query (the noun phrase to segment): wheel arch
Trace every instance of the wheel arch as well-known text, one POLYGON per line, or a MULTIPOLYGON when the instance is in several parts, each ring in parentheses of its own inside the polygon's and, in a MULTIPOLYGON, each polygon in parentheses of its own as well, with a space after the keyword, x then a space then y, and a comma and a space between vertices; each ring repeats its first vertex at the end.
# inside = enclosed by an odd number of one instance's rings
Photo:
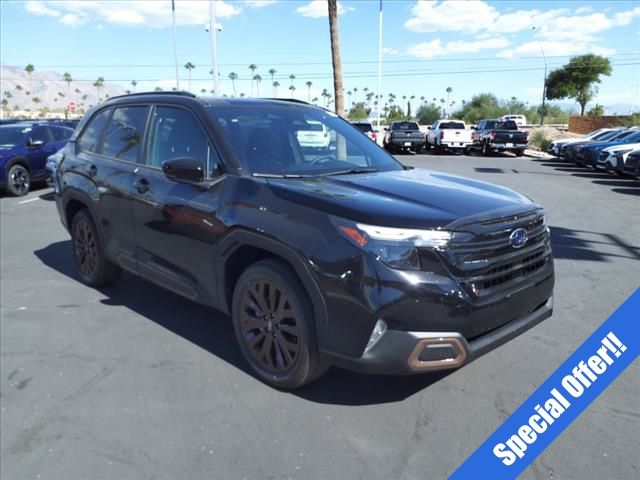
POLYGON ((220 245, 216 263, 216 271, 218 308, 228 314, 231 314, 231 300, 236 283, 243 271, 255 262, 268 258, 273 258, 281 260, 291 268, 304 287, 311 302, 314 315, 315 328, 320 350, 325 345, 327 321, 327 310, 324 298, 319 286, 312 273, 308 264, 300 254, 290 247, 277 240, 251 231, 238 229, 231 232, 222 241, 220 245))
POLYGON ((7 176, 9 172, 10 168, 17 164, 19 164, 25 167, 29 173, 30 175, 32 172, 32 170, 30 166, 27 158, 23 156, 17 156, 7 161, 5 168, 7 176))

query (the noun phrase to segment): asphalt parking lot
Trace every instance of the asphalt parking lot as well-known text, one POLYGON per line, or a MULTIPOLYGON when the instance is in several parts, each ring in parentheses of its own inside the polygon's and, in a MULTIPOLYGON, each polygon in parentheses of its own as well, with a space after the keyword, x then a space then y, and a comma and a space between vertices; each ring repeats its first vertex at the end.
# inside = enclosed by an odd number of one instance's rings
MULTIPOLYGON (((551 319, 472 364, 451 374, 408 377, 369 377, 335 369, 316 382, 290 394, 275 390, 252 378, 237 349, 228 318, 125 273, 116 286, 99 291, 83 286, 75 274, 68 235, 59 222, 48 188, 34 191, 24 198, 0 198, 1 291, 0 344, 0 476, 4 479, 241 479, 245 478, 296 479, 433 479, 446 477, 621 303, 640 285, 640 182, 578 168, 560 161, 500 156, 406 155, 399 157, 404 163, 472 177, 510 187, 539 201, 549 213, 556 266, 555 313, 551 319)), ((640 477, 640 363, 636 361, 522 474, 525 479, 627 479, 640 477)))

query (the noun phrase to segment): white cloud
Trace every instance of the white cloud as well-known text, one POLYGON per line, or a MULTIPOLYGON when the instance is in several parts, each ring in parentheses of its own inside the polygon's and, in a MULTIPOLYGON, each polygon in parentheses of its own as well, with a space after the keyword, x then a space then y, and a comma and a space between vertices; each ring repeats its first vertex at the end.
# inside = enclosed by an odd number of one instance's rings
POLYGON ((482 1, 476 0, 464 1, 439 1, 418 0, 411 10, 412 17, 405 23, 405 27, 412 31, 426 33, 431 33, 441 31, 463 31, 474 33, 482 30, 493 23, 499 15, 495 8, 482 1))
MULTIPOLYGON (((171 2, 167 0, 133 0, 126 2, 118 2, 111 0, 64 0, 58 1, 44 0, 26 2, 25 9, 29 12, 36 15, 45 15, 59 17, 60 22, 68 26, 77 26, 102 22, 119 25, 135 26, 142 25, 153 28, 161 28, 171 26, 172 19, 171 12, 171 2)), ((180 26, 191 25, 203 25, 207 23, 209 18, 209 2, 194 0, 181 0, 175 2, 176 23, 180 26)), ((228 18, 240 13, 242 9, 223 0, 216 0, 216 15, 221 18, 228 18)), ((256 7, 260 3, 267 5, 269 1, 260 2, 253 0, 252 4, 256 7)))
MULTIPOLYGON (((322 18, 328 16, 328 11, 327 0, 312 0, 311 2, 305 5, 298 7, 295 12, 305 17, 314 18, 322 18)), ((353 7, 344 7, 341 2, 337 2, 338 15, 341 15, 349 11, 353 11, 356 9, 353 7)))
POLYGON ((43 1, 37 0, 28 0, 25 5, 25 9, 29 12, 38 15, 43 15, 55 17, 60 17, 60 12, 46 6, 43 1))
POLYGON ((404 54, 422 58, 429 58, 439 56, 455 54, 474 53, 487 49, 495 49, 504 48, 509 45, 509 41, 503 37, 495 37, 491 38, 483 39, 468 42, 464 41, 451 41, 443 44, 439 38, 428 42, 410 45, 406 50, 404 54))
POLYGON ((244 0, 243 3, 247 4, 249 7, 260 8, 277 3, 277 0, 244 0))

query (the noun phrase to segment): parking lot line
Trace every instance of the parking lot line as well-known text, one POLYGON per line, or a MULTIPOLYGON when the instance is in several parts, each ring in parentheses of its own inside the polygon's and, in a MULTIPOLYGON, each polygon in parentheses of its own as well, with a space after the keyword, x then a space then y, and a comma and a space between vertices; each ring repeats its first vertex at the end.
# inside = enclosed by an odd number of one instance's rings
POLYGON ((34 197, 36 198, 33 198, 25 200, 18 202, 18 204, 23 204, 30 203, 41 199, 38 197, 34 197))

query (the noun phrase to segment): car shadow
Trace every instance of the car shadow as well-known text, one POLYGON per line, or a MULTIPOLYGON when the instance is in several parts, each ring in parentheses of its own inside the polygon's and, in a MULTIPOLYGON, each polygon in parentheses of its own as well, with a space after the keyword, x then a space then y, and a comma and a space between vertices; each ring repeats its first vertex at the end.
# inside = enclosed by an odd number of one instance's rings
POLYGON ((552 249, 554 258, 559 259, 582 260, 605 262, 611 257, 622 258, 633 260, 640 260, 640 246, 631 245, 618 236, 610 233, 605 233, 557 227, 550 227, 552 249), (612 247, 619 253, 611 253, 612 247), (603 249, 603 245, 610 248, 603 249))
MULTIPOLYGON (((190 342, 247 374, 252 375, 237 346, 230 318, 214 309, 198 304, 163 289, 132 274, 124 272, 115 286, 98 289, 106 298, 100 301, 106 305, 123 306, 190 342)), ((294 395, 312 402, 342 405, 371 405, 401 401, 447 376, 450 372, 443 372, 413 376, 386 376, 364 375, 336 368, 332 368, 318 380, 297 390, 283 393, 294 395)), ((80 282, 71 253, 71 241, 55 242, 33 253, 45 265, 74 280, 80 282)))
POLYGON ((639 196, 640 196, 640 188, 614 188, 611 190, 617 193, 628 195, 639 196))
POLYGON ((593 180, 592 183, 600 185, 604 185, 618 187, 631 187, 640 188, 640 182, 635 181, 630 178, 624 179, 626 178, 620 178, 617 180, 593 180))

